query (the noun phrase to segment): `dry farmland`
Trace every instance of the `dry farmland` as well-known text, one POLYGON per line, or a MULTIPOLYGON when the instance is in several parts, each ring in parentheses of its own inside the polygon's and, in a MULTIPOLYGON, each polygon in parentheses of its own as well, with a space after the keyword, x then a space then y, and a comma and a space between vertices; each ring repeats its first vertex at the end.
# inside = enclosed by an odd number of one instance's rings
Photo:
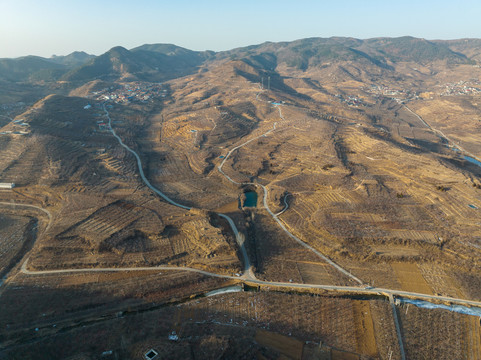
POLYGON ((56 93, 15 109, 0 121, 0 182, 16 183, 13 189, 0 189, 0 358, 141 359, 153 348, 160 358, 197 359, 397 359, 402 356, 394 318, 399 318, 401 339, 408 359, 481 359, 480 325, 477 317, 443 310, 396 304, 394 314, 387 298, 400 292, 418 299, 430 294, 432 303, 467 300, 481 302, 481 167, 464 156, 480 157, 479 95, 476 91, 454 95, 444 92, 447 83, 481 74, 472 64, 418 64, 392 61, 379 67, 369 57, 345 62, 296 63, 290 54, 277 57, 276 44, 263 44, 270 52, 258 55, 258 47, 236 50, 235 54, 203 54, 210 60, 195 71, 160 84, 144 83, 133 73, 124 73, 117 81, 61 82, 56 93), (159 96, 139 99, 129 93, 155 86, 159 96), (240 292, 209 293, 229 285, 244 287, 240 292), (247 196, 258 197, 254 206, 247 205, 247 196))
MULTIPOLYGON (((18 346, 4 353, 9 354, 21 350, 27 357, 41 347, 46 359, 53 351, 66 356, 69 352, 82 353, 86 359, 94 358, 107 348, 121 357, 139 358, 146 351, 153 348, 161 354, 189 359, 215 354, 229 358, 247 357, 260 359, 281 357, 292 359, 376 359, 399 358, 399 349, 389 302, 380 300, 352 300, 343 298, 279 293, 256 293, 243 292, 196 299, 164 307, 134 311, 138 303, 130 302, 130 309, 117 318, 106 317, 101 321, 91 321, 87 326, 73 327, 68 332, 58 332, 44 319, 39 331, 27 336, 39 339, 29 344, 18 346), (74 337, 85 340, 79 341, 70 341, 74 337), (173 333, 177 340, 168 340, 173 333)), ((440 359, 455 357, 461 359, 476 358, 479 351, 479 342, 472 330, 479 333, 479 324, 470 317, 440 310, 426 313, 424 309, 403 305, 397 309, 401 319, 405 351, 410 359, 430 358, 434 354, 440 359), (433 346, 430 340, 433 336, 443 344, 441 348, 433 346)), ((65 325, 59 320, 57 327, 61 328, 65 325)), ((82 315, 89 313, 84 309, 82 315)))
POLYGON ((0 276, 4 276, 19 259, 23 256, 22 249, 31 246, 32 239, 35 235, 35 227, 36 221, 28 217, 18 216, 6 214, 0 214, 0 276))

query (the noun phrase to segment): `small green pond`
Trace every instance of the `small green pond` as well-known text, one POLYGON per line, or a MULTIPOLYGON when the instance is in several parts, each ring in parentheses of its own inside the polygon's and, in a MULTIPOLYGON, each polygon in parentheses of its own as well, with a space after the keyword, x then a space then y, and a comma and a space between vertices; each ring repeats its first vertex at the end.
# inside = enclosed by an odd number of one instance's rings
POLYGON ((257 205, 258 196, 256 192, 254 191, 249 191, 244 193, 245 197, 244 204, 243 202, 243 207, 256 207, 257 205))

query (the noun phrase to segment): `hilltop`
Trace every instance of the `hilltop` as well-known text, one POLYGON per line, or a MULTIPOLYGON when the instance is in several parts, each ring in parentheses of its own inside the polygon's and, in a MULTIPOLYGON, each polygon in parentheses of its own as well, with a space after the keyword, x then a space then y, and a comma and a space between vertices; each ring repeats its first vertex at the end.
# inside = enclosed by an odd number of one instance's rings
POLYGON ((61 79, 67 81, 87 81, 95 79, 113 79, 161 81, 189 74, 220 59, 245 59, 265 70, 273 70, 281 65, 305 71, 310 68, 321 67, 332 62, 349 62, 385 70, 393 70, 394 64, 402 62, 412 62, 421 64, 439 61, 448 64, 473 64, 478 61, 481 50, 481 43, 475 40, 441 41, 430 41, 411 37, 391 38, 361 39, 332 37, 304 39, 290 42, 267 43, 215 53, 211 51, 193 51, 171 44, 147 44, 128 50, 122 47, 115 47, 100 56, 93 56, 80 51, 64 56, 53 56, 49 59, 31 56, 14 59, 0 59, 0 79, 12 81, 53 81, 61 79))
POLYGON ((64 57, 4 59, 0 61, 0 183, 6 183, 0 191, 0 278, 0 324, 0 356, 83 358, 157 358, 362 359, 415 358, 480 358, 481 258, 481 91, 480 40, 431 41, 412 37, 363 39, 335 37, 264 43, 220 52, 194 51, 171 44, 147 44, 130 49, 118 46, 97 57, 79 51, 64 57))

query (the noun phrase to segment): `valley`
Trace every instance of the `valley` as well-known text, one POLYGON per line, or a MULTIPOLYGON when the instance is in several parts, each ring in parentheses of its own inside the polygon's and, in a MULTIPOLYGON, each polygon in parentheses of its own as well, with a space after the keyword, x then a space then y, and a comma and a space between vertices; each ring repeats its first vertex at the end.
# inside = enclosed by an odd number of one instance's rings
POLYGON ((37 73, 31 74, 32 85, 3 78, 12 89, 11 96, 1 97, 0 126, 0 182, 16 184, 12 189, 0 189, 0 234, 2 255, 0 297, 1 310, 0 357, 13 358, 20 352, 31 359, 40 347, 66 358, 98 358, 106 350, 113 349, 105 358, 141 358, 150 349, 192 360, 204 353, 226 358, 362 359, 419 358, 432 357, 474 359, 480 356, 480 330, 475 316, 436 308, 436 304, 450 304, 477 310, 481 307, 479 264, 481 257, 481 167, 475 162, 481 159, 480 69, 476 59, 450 49, 456 45, 407 37, 360 40, 348 38, 307 39, 286 43, 269 43, 223 52, 195 52, 170 45, 146 45, 130 50, 118 47, 71 69, 58 69, 40 82, 37 73), (239 284, 243 291, 204 297, 209 291, 239 284), (402 298, 430 301, 434 309, 424 309, 402 303, 402 298), (85 339, 67 347, 73 338, 85 339), (15 93, 21 85, 26 94, 15 93))

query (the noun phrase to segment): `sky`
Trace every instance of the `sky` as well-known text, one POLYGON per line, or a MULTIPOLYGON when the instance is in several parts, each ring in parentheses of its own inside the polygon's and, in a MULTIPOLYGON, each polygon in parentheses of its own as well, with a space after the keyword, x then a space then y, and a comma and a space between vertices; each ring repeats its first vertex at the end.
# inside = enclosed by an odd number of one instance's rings
POLYGON ((222 0, 128 0, 0 0, 0 58, 33 55, 48 57, 52 55, 66 55, 74 51, 82 51, 99 55, 118 45, 129 49, 147 43, 171 43, 194 50, 224 50, 271 41, 288 41, 310 37, 346 36, 363 39, 375 37, 395 37, 408 35, 428 39, 481 38, 481 0, 425 0, 382 1, 376 0, 277 0, 222 0))

